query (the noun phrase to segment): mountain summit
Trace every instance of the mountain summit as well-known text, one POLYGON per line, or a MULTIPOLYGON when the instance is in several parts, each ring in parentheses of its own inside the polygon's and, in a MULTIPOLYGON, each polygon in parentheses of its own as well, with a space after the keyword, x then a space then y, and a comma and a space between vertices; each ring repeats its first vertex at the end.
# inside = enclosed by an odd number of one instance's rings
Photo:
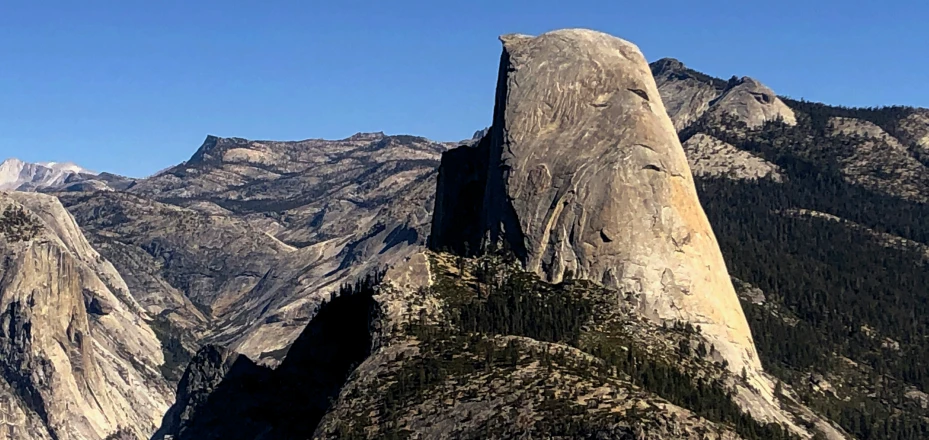
POLYGON ((11 158, 0 163, 0 190, 36 189, 64 185, 79 180, 85 180, 98 174, 71 163, 59 163, 55 162, 33 163, 24 162, 15 158, 11 158))
POLYGON ((32 192, 72 192, 106 190, 123 190, 133 185, 134 179, 109 173, 99 173, 91 171, 70 162, 50 162, 28 163, 15 158, 10 158, 0 164, 0 190, 8 190, 32 192))

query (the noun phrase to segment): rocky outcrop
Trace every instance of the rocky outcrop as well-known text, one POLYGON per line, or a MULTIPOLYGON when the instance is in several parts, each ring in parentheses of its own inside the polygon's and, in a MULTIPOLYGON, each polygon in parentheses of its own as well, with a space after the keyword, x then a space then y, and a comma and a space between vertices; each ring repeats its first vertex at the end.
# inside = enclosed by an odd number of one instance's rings
POLYGON ((781 182, 783 177, 777 166, 759 157, 703 133, 697 133, 682 144, 687 157, 690 168, 695 177, 723 177, 736 180, 745 180, 770 179, 776 182, 781 182))
MULTIPOLYGON (((509 247, 529 270, 557 283, 568 273, 638 296, 641 312, 655 320, 685 321, 698 324, 734 370, 761 371, 750 333, 711 228, 699 204, 688 164, 644 57, 633 44, 601 33, 584 30, 562 30, 535 37, 512 35, 502 37, 504 46, 493 126, 489 135, 487 177, 481 215, 483 248, 509 247)), ((435 217, 434 234, 443 238, 454 233, 440 221, 445 217, 465 217, 444 204, 435 217)), ((454 168, 459 164, 472 164, 471 160, 456 160, 448 152, 439 175, 474 175, 454 168)), ((438 186, 439 198, 462 191, 457 183, 438 186)), ((446 245, 439 240, 433 246, 446 245)))
POLYGON ((726 83, 722 81, 713 79, 687 68, 679 60, 666 58, 654 62, 650 66, 667 112, 673 123, 676 130, 680 131, 699 119, 709 108, 712 101, 716 99, 725 88, 726 83))
POLYGON ((203 347, 190 364, 178 386, 177 400, 165 417, 162 426, 151 439, 173 438, 177 440, 225 439, 232 438, 311 438, 316 426, 337 396, 350 372, 367 357, 371 346, 370 322, 374 306, 372 298, 373 291, 370 279, 367 284, 358 283, 357 288, 342 288, 341 295, 323 304, 291 349, 283 363, 273 369, 257 365, 247 357, 212 346, 203 347))
POLYGON ((178 385, 175 402, 167 412, 158 431, 151 438, 160 440, 166 435, 184 436, 191 421, 199 415, 200 411, 207 407, 210 396, 233 368, 239 369, 248 368, 253 365, 246 359, 239 359, 240 355, 213 345, 206 345, 200 349, 188 365, 184 375, 178 385))
POLYGON ((898 135, 901 141, 910 146, 914 153, 915 157, 928 166, 929 166, 929 109, 921 109, 914 112, 899 122, 898 131, 898 135))
POLYGON ((729 82, 727 87, 719 97, 711 103, 710 113, 716 117, 730 116, 752 128, 758 127, 769 121, 780 121, 788 125, 796 125, 796 119, 794 113, 773 91, 756 80, 748 77, 737 78, 733 77, 729 82))
POLYGON ((796 118, 794 113, 772 90, 753 78, 745 77, 733 77, 728 82, 687 68, 678 60, 665 58, 652 63, 650 66, 663 101, 676 130, 681 131, 699 120, 705 115, 716 119, 725 118, 733 118, 751 128, 757 128, 766 122, 779 120, 788 125, 796 125, 796 118))
MULTIPOLYGON (((897 139, 872 122, 855 118, 837 117, 830 118, 828 122, 829 134, 845 140, 852 148, 842 152, 836 159, 844 178, 851 182, 880 193, 902 197, 921 202, 929 201, 929 174, 927 168, 918 158, 924 158, 920 154, 920 144, 922 140, 919 121, 920 113, 916 112, 899 122, 905 134, 908 128, 911 136, 902 136, 912 143, 913 152, 897 139)), ((926 125, 922 126, 925 132, 929 134, 929 118, 926 125)))
POLYGON ((98 254, 84 238, 73 219, 55 198, 38 194, 20 193, 0 193, 0 351, 0 408, 5 426, 0 426, 0 438, 23 439, 101 439, 119 431, 141 438, 151 432, 166 407, 170 389, 157 370, 163 361, 162 345, 147 322, 149 318, 129 294, 127 287, 112 265, 98 254))

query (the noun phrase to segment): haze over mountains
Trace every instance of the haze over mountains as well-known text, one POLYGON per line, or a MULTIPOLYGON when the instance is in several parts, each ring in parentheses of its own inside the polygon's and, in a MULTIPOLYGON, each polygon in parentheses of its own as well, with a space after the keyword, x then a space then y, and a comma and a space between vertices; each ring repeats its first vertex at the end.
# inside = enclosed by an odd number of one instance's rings
POLYGON ((927 156, 929 152, 929 111, 909 108, 847 109, 784 99, 753 78, 711 78, 668 58, 648 65, 634 45, 597 32, 565 29, 538 37, 505 36, 493 125, 464 144, 363 132, 342 140, 260 141, 209 136, 188 161, 144 179, 127 179, 72 167, 4 162, 0 200, 0 243, 4 248, 0 288, 0 439, 189 438, 510 438, 528 433, 576 438, 925 438, 929 385, 925 264, 929 254, 927 156), (342 287, 386 268, 387 272, 348 288, 342 287))

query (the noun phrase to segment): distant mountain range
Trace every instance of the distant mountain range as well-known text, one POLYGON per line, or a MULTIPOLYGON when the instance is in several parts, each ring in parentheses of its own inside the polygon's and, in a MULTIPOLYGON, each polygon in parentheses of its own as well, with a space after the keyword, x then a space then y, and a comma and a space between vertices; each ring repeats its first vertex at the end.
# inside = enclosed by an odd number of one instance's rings
POLYGON ((98 173, 84 168, 70 162, 48 162, 30 163, 14 158, 10 158, 0 163, 0 190, 11 190, 49 192, 125 189, 133 183, 133 179, 109 173, 98 173))

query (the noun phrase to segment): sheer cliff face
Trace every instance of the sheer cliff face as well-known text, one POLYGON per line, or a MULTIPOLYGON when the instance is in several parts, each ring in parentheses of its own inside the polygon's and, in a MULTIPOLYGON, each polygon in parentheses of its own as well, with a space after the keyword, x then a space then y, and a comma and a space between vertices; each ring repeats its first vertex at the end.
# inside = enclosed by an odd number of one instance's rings
POLYGON ((484 246, 508 245, 529 269, 552 281, 560 281, 569 271, 578 276, 638 296, 641 312, 654 319, 697 323, 733 369, 760 369, 750 333, 710 225, 698 201, 687 160, 644 57, 635 45, 605 34, 583 30, 560 30, 534 38, 518 35, 505 36, 494 121, 490 136, 487 179, 482 213, 486 236, 484 246))
POLYGON ((0 192, 0 354, 0 439, 101 439, 123 427, 139 437, 148 434, 166 408, 170 391, 157 370, 163 360, 160 343, 144 320, 141 309, 129 296, 125 284, 110 264, 90 247, 73 220, 55 198, 37 194, 0 192))

